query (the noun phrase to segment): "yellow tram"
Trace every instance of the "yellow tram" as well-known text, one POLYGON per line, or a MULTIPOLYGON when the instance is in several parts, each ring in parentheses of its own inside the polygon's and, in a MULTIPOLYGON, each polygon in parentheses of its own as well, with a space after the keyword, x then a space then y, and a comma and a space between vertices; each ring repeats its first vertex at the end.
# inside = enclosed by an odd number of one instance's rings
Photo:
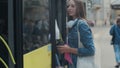
POLYGON ((0 68, 55 68, 55 62, 56 64, 55 57, 56 49, 55 28, 55 20, 56 20, 62 36, 64 41, 65 36, 66 23, 65 25, 66 19, 65 20, 66 14, 66 9, 65 4, 66 6, 66 0, 0 0, 0 9, 3 11, 0 11, 0 35, 4 40, 7 43, 5 44, 1 39, 0 42, 0 68), (12 55, 12 59, 11 57, 12 55))

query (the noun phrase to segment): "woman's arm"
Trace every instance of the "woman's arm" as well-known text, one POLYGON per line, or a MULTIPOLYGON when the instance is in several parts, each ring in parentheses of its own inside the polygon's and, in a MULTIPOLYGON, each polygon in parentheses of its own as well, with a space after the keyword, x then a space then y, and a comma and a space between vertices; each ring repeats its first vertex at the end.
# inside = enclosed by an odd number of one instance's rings
POLYGON ((90 28, 87 24, 87 23, 83 21, 79 24, 80 38, 81 41, 84 46, 84 48, 78 48, 77 50, 79 55, 83 56, 94 55, 95 51, 94 43, 93 40, 92 33, 90 28))
POLYGON ((110 35, 113 35, 113 30, 115 26, 116 25, 113 25, 110 30, 110 35))

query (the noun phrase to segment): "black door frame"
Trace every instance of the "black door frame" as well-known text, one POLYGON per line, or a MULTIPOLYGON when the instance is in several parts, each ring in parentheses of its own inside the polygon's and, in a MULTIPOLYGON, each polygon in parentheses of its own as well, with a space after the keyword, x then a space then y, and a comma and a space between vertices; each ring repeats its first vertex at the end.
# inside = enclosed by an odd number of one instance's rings
MULTIPOLYGON (((12 52, 15 58, 14 49, 14 18, 13 9, 14 11, 13 6, 13 0, 8 0, 8 39, 9 47, 10 47, 12 52)), ((9 67, 11 68, 15 68, 14 65, 10 59, 9 60, 9 67)))
POLYGON ((51 40, 50 41, 52 45, 52 54, 51 61, 52 59, 51 64, 52 62, 51 68, 55 68, 55 62, 56 64, 55 57, 55 51, 56 53, 55 47, 56 49, 55 44, 56 44, 55 41, 55 6, 56 8, 55 3, 56 0, 50 0, 49 5, 50 10, 49 11, 49 19, 50 25, 51 29, 50 27, 51 40))
POLYGON ((22 0, 13 0, 13 6, 14 10, 13 8, 14 15, 13 20, 14 18, 14 50, 16 62, 15 68, 23 68, 23 43, 22 40, 23 42, 22 34, 23 36, 22 32, 23 34, 22 30, 23 20, 23 10, 22 6, 23 4, 22 0))
POLYGON ((15 66, 10 60, 9 63, 9 67, 12 68, 23 68, 23 55, 22 48, 23 50, 22 43, 22 0, 8 0, 8 38, 9 44, 11 49, 14 54, 15 60, 16 62, 15 66))
MULTIPOLYGON (((55 28, 55 20, 57 20, 58 28, 59 26, 60 33, 64 42, 66 43, 66 0, 50 0, 52 1, 51 5, 52 3, 50 10, 51 8, 50 13, 51 11, 50 19, 52 15, 53 17, 54 18, 49 20, 53 20, 51 22, 51 26, 52 28, 49 28, 54 31, 51 33, 54 33, 54 34, 51 35, 53 35, 51 39, 53 41, 51 41, 53 46, 52 47, 52 68, 55 68, 56 64, 56 58, 55 60, 56 56, 55 58, 56 48, 57 50, 56 46, 53 45, 57 45, 56 44, 55 40, 56 41, 55 39, 55 30, 53 28, 55 28), (54 22, 54 23, 53 24, 53 22, 54 22)), ((63 65, 65 64, 60 64, 63 65)))

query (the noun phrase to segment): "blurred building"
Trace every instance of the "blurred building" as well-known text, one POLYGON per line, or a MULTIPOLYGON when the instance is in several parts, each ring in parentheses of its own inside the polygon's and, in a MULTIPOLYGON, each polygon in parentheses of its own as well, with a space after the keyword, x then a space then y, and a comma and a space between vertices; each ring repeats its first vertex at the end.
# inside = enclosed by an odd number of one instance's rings
POLYGON ((86 8, 86 13, 87 19, 92 21, 96 22, 96 25, 100 25, 109 24, 112 22, 114 22, 116 16, 120 15, 120 0, 83 0, 85 4, 86 8))
POLYGON ((111 10, 110 6, 111 2, 111 0, 103 0, 102 8, 103 10, 103 24, 110 24, 110 20, 111 10))
POLYGON ((96 23, 96 25, 99 25, 101 22, 103 17, 102 17, 103 15, 102 13, 104 12, 102 11, 102 2, 103 2, 103 0, 93 0, 93 7, 92 8, 93 8, 93 11, 92 12, 93 12, 93 15, 94 15, 93 20, 95 20, 96 23), (101 13, 102 12, 102 13, 101 13))
POLYGON ((120 0, 111 0, 111 14, 110 19, 112 25, 113 21, 114 23, 116 18, 118 16, 120 16, 120 0))
POLYGON ((96 23, 97 24, 99 24, 101 19, 103 18, 101 14, 103 14, 101 12, 101 8, 102 0, 83 0, 85 3, 86 9, 86 13, 87 19, 96 23))

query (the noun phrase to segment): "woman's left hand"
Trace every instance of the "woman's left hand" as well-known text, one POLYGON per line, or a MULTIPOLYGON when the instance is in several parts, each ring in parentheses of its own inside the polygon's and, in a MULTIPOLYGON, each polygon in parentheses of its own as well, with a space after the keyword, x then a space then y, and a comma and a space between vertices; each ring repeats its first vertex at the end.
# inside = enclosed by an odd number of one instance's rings
POLYGON ((70 47, 69 46, 65 44, 64 46, 57 46, 58 51, 63 54, 64 53, 70 53, 70 47))

